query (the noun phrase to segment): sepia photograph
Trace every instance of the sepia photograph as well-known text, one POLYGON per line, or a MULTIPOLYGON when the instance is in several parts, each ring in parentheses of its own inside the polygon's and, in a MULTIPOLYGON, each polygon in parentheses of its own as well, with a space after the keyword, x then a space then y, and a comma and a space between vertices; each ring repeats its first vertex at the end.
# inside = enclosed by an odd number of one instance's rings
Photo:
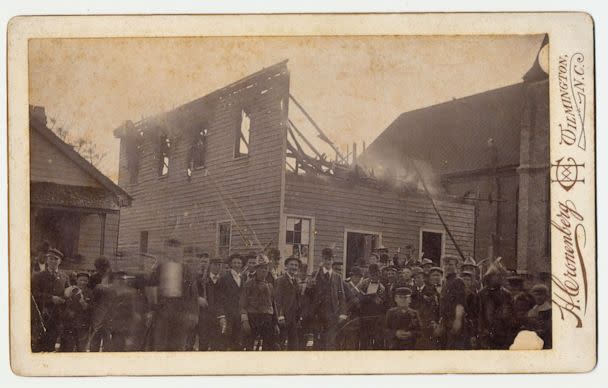
POLYGON ((592 25, 586 14, 492 14, 484 25, 469 27, 471 15, 285 15, 138 17, 25 17, 12 27, 13 90, 21 92, 9 132, 11 155, 22 163, 11 170, 11 202, 27 223, 11 224, 11 352, 18 369, 27 374, 210 374, 421 373, 583 371, 595 362, 595 269, 594 154, 592 25), (558 30, 561 22, 571 22, 572 30, 558 30), (148 29, 151 25, 168 29, 157 34, 148 29), (63 362, 74 362, 74 368, 56 368, 63 362))
POLYGON ((508 349, 517 345, 518 335, 534 337, 538 349, 551 348, 550 259, 547 35, 516 36, 416 37, 187 38, 179 39, 36 39, 29 42, 32 305, 32 352, 366 350, 508 349), (502 66, 505 58, 514 58, 510 66, 502 66))

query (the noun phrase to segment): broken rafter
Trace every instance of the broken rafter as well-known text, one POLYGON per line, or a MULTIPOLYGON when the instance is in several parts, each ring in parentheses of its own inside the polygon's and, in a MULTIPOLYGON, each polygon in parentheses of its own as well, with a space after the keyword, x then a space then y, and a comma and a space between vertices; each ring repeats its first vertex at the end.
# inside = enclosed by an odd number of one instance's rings
POLYGON ((290 92, 289 96, 290 98, 302 112, 316 129, 318 132, 318 137, 330 145, 342 162, 347 163, 347 161, 335 145, 325 134, 310 115, 307 112, 300 103, 296 99, 290 92))
MULTIPOLYGON (((302 138, 305 143, 320 159, 321 159, 325 158, 323 156, 310 142, 301 132, 289 118, 288 120, 291 128, 302 138)), ((292 135, 293 137, 293 132, 292 135)))

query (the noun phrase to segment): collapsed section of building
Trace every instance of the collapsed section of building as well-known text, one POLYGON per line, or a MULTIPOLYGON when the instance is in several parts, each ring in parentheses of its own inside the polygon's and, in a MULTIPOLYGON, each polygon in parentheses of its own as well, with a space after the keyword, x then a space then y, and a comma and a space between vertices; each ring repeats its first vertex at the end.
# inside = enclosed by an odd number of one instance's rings
POLYGON ((247 253, 276 246, 284 257, 291 255, 299 256, 311 272, 317 267, 324 247, 333 247, 336 257, 344 259, 347 271, 356 263, 364 265, 372 250, 384 246, 394 252, 409 245, 437 263, 444 253, 475 255, 475 205, 439 192, 430 198, 426 188, 416 183, 399 184, 397 180, 376 176, 372 169, 360 167, 354 159, 342 154, 290 92, 289 71, 284 61, 250 75, 234 83, 168 112, 133 123, 129 121, 113 132, 121 140, 119 174, 119 183, 133 198, 133 205, 121 212, 117 265, 125 269, 142 269, 162 251, 163 242, 169 238, 178 238, 184 244, 186 256, 194 257, 203 253, 225 257, 233 252, 247 253), (290 101, 304 113, 318 132, 318 138, 331 145, 336 154, 334 159, 318 151, 294 124, 289 115, 290 101))

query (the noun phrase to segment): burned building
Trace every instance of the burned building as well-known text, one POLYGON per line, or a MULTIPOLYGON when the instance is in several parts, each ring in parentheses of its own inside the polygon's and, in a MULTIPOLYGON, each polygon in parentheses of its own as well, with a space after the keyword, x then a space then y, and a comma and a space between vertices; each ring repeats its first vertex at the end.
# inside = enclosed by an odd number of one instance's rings
POLYGON ((43 107, 30 107, 30 206, 31 251, 35 252, 37 247, 45 240, 65 254, 64 267, 78 269, 92 269, 94 260, 101 255, 114 256, 118 239, 118 226, 120 209, 130 204, 131 198, 127 193, 114 183, 47 127, 47 118, 43 107))
MULTIPOLYGON (((419 188, 383 180, 349 162, 338 150, 290 92, 289 71, 285 61, 259 71, 236 82, 168 112, 133 123, 129 121, 113 132, 120 140, 119 185, 133 197, 133 205, 121 212, 119 242, 123 267, 145 267, 145 258, 160 253, 164 239, 174 237, 183 241, 186 256, 203 252, 224 257, 233 252, 243 253, 276 246, 284 257, 294 254, 301 257, 310 272, 318 265, 323 247, 333 247, 336 257, 345 259, 347 268, 357 262, 364 263, 372 249, 384 245, 393 252, 410 244, 416 247, 424 244, 437 262, 442 254, 457 252, 430 200, 419 188), (316 150, 290 119, 289 108, 302 110, 318 131, 318 136, 336 149, 336 158, 332 160, 316 150)), ((436 197, 435 204, 464 255, 474 253, 475 206, 447 195, 436 197)))
POLYGON ((523 272, 550 272, 549 174, 549 86, 547 73, 540 66, 539 59, 548 42, 546 35, 539 53, 532 66, 519 83, 401 114, 368 148, 360 160, 377 164, 398 165, 405 169, 414 161, 424 166, 434 177, 439 191, 449 195, 454 195, 474 206, 475 239, 474 252, 477 260, 492 256, 501 256, 507 267, 523 272))

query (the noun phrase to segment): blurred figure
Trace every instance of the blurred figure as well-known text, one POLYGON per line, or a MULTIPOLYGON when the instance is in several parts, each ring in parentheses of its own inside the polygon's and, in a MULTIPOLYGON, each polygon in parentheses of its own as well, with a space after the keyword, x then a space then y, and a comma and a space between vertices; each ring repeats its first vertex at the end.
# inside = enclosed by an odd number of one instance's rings
POLYGON ((63 316, 64 328, 62 338, 61 350, 64 352, 72 352, 76 351, 83 352, 87 350, 89 330, 91 320, 92 302, 92 290, 88 289, 89 278, 89 274, 80 271, 76 278, 76 285, 66 288, 64 292, 66 302, 63 316))
POLYGON ((363 280, 359 287, 362 294, 361 299, 360 317, 361 315, 360 336, 361 348, 367 350, 378 349, 382 349, 384 339, 382 327, 386 308, 387 290, 380 280, 380 270, 377 265, 371 264, 368 269, 369 273, 369 278, 363 280))
POLYGON ((198 298, 198 290, 196 278, 183 263, 183 252, 181 243, 175 239, 168 239, 165 244, 165 252, 163 260, 153 272, 151 283, 158 287, 159 305, 153 328, 153 337, 154 351, 185 351, 188 347, 188 341, 198 322, 199 313, 198 298))
MULTIPOLYGON (((440 315, 439 300, 440 296, 438 290, 443 274, 443 270, 438 267, 432 267, 429 273, 429 282, 423 286, 416 288, 416 306, 421 322, 421 334, 416 346, 417 349, 432 350, 440 348, 439 339, 439 323, 440 315)), ((416 279, 424 275, 416 273, 416 279)))
POLYGON ((96 259, 94 263, 95 271, 91 276, 88 285, 89 289, 94 289, 97 285, 102 284, 107 285, 111 283, 111 268, 109 260, 105 256, 101 256, 96 259))
POLYGON ((443 257, 445 282, 440 293, 439 306, 440 304, 440 316, 442 339, 442 348, 450 350, 459 350, 465 348, 465 335, 464 331, 465 317, 465 300, 466 298, 465 285, 462 279, 457 276, 459 257, 449 255, 443 257))
POLYGON ((465 311, 465 324, 464 329, 465 341, 465 348, 470 349, 476 349, 479 343, 477 335, 477 331, 479 322, 479 296, 474 282, 475 274, 470 271, 461 271, 460 276, 464 283, 465 287, 465 303, 464 307, 465 311))
POLYGON ((480 306, 479 327, 480 344, 482 349, 507 349, 511 344, 511 326, 513 310, 513 300, 510 292, 502 286, 503 281, 504 270, 499 262, 490 265, 483 278, 483 287, 479 293, 480 306))

